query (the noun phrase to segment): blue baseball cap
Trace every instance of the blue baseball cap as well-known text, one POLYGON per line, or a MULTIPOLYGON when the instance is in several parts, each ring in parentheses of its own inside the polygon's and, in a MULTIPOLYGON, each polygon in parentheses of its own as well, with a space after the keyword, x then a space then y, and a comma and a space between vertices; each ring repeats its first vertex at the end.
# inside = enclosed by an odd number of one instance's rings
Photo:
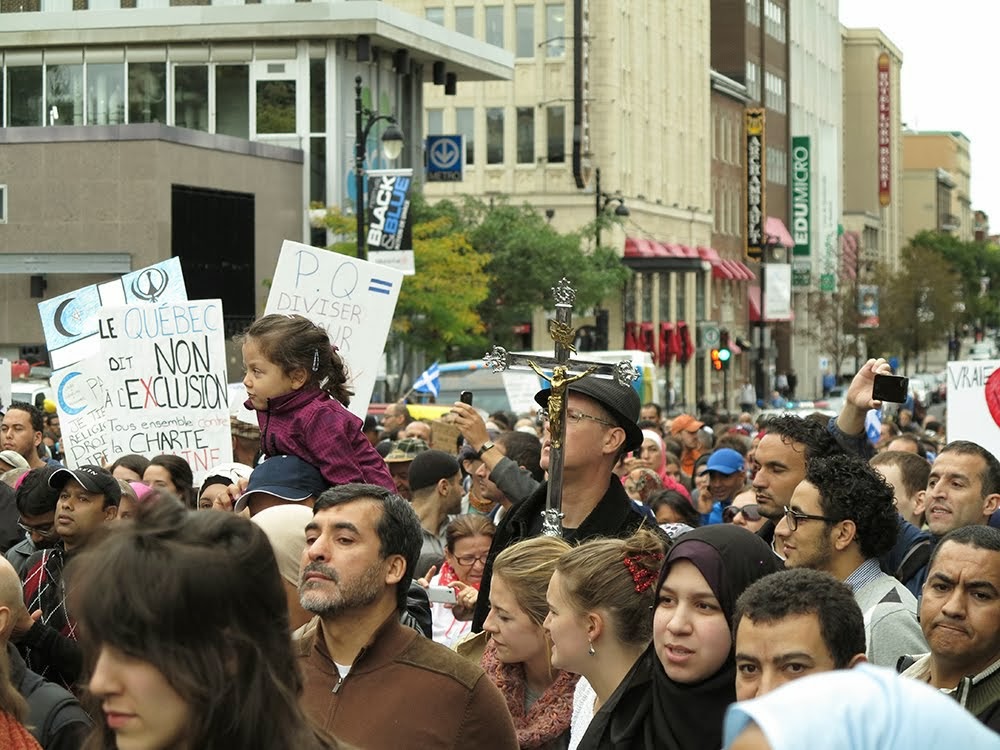
POLYGON ((320 472, 312 465, 294 456, 286 455, 271 456, 254 468, 250 476, 247 488, 237 501, 233 512, 241 512, 248 504, 251 495, 255 493, 266 493, 290 503, 301 502, 311 497, 316 498, 328 487, 320 472))
POLYGON ((726 448, 722 448, 716 450, 710 455, 706 464, 699 474, 703 474, 707 472, 715 471, 723 474, 730 475, 744 470, 744 459, 742 455, 734 449, 726 448))

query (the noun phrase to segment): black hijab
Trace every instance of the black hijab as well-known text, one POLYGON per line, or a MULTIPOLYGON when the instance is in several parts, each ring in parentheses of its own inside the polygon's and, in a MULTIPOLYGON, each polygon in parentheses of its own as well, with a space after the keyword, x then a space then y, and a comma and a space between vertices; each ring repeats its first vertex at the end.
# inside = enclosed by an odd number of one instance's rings
MULTIPOLYGON (((693 750, 714 750, 722 746, 722 727, 725 710, 735 699, 735 662, 733 648, 719 670, 699 683, 679 684, 668 678, 652 643, 594 719, 579 746, 580 750, 595 748, 693 750)), ((658 591, 677 560, 689 560, 702 573, 719 602, 730 626, 736 599, 751 584, 764 576, 781 569, 781 564, 766 543, 745 529, 729 524, 717 524, 689 531, 678 538, 666 558, 656 585, 658 591)))

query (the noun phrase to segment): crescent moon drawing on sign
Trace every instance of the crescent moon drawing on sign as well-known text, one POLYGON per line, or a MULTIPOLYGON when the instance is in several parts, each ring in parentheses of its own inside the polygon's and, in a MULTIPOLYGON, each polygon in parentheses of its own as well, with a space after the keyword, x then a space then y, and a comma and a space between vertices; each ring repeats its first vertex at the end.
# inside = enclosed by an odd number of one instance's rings
POLYGON ((67 374, 65 378, 60 383, 57 390, 57 398, 59 405, 67 415, 75 415, 80 413, 85 410, 86 404, 74 407, 67 402, 64 393, 64 389, 69 382, 76 377, 81 375, 79 371, 74 371, 67 374))
POLYGON ((66 328, 63 321, 63 315, 66 309, 76 298, 70 297, 59 304, 53 316, 53 325, 60 334, 69 338, 74 338, 80 334, 77 332, 73 332, 66 328))

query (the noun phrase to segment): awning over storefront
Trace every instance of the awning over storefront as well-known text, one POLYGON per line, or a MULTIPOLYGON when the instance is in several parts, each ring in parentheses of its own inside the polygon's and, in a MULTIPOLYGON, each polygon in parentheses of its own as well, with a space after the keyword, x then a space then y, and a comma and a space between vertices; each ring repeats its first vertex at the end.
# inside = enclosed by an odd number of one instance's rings
POLYGON ((697 249, 678 244, 666 243, 639 237, 626 237, 624 248, 624 262, 630 267, 637 270, 684 271, 696 271, 701 270, 702 259, 697 249))
POLYGON ((754 280, 755 276, 750 269, 739 261, 722 258, 714 248, 710 247, 698 246, 697 251, 701 259, 709 261, 712 267, 713 279, 744 281, 754 280))
POLYGON ((765 224, 765 232, 768 236, 769 240, 774 241, 786 248, 792 248, 795 244, 787 228, 779 218, 775 217, 767 217, 765 224))

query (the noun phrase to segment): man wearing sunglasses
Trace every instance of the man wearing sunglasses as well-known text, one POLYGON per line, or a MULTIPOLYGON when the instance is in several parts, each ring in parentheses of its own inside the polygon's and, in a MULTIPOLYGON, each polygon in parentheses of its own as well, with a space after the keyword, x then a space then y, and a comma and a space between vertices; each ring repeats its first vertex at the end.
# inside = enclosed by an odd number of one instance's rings
POLYGON ((892 487, 865 461, 851 455, 812 459, 807 465, 805 477, 795 490, 781 520, 775 528, 775 547, 784 556, 787 568, 808 568, 829 573, 852 588, 856 600, 864 615, 868 660, 876 665, 894 667, 900 657, 926 646, 917 618, 917 601, 901 582, 881 571, 878 557, 892 548, 897 538, 897 518, 892 487))

